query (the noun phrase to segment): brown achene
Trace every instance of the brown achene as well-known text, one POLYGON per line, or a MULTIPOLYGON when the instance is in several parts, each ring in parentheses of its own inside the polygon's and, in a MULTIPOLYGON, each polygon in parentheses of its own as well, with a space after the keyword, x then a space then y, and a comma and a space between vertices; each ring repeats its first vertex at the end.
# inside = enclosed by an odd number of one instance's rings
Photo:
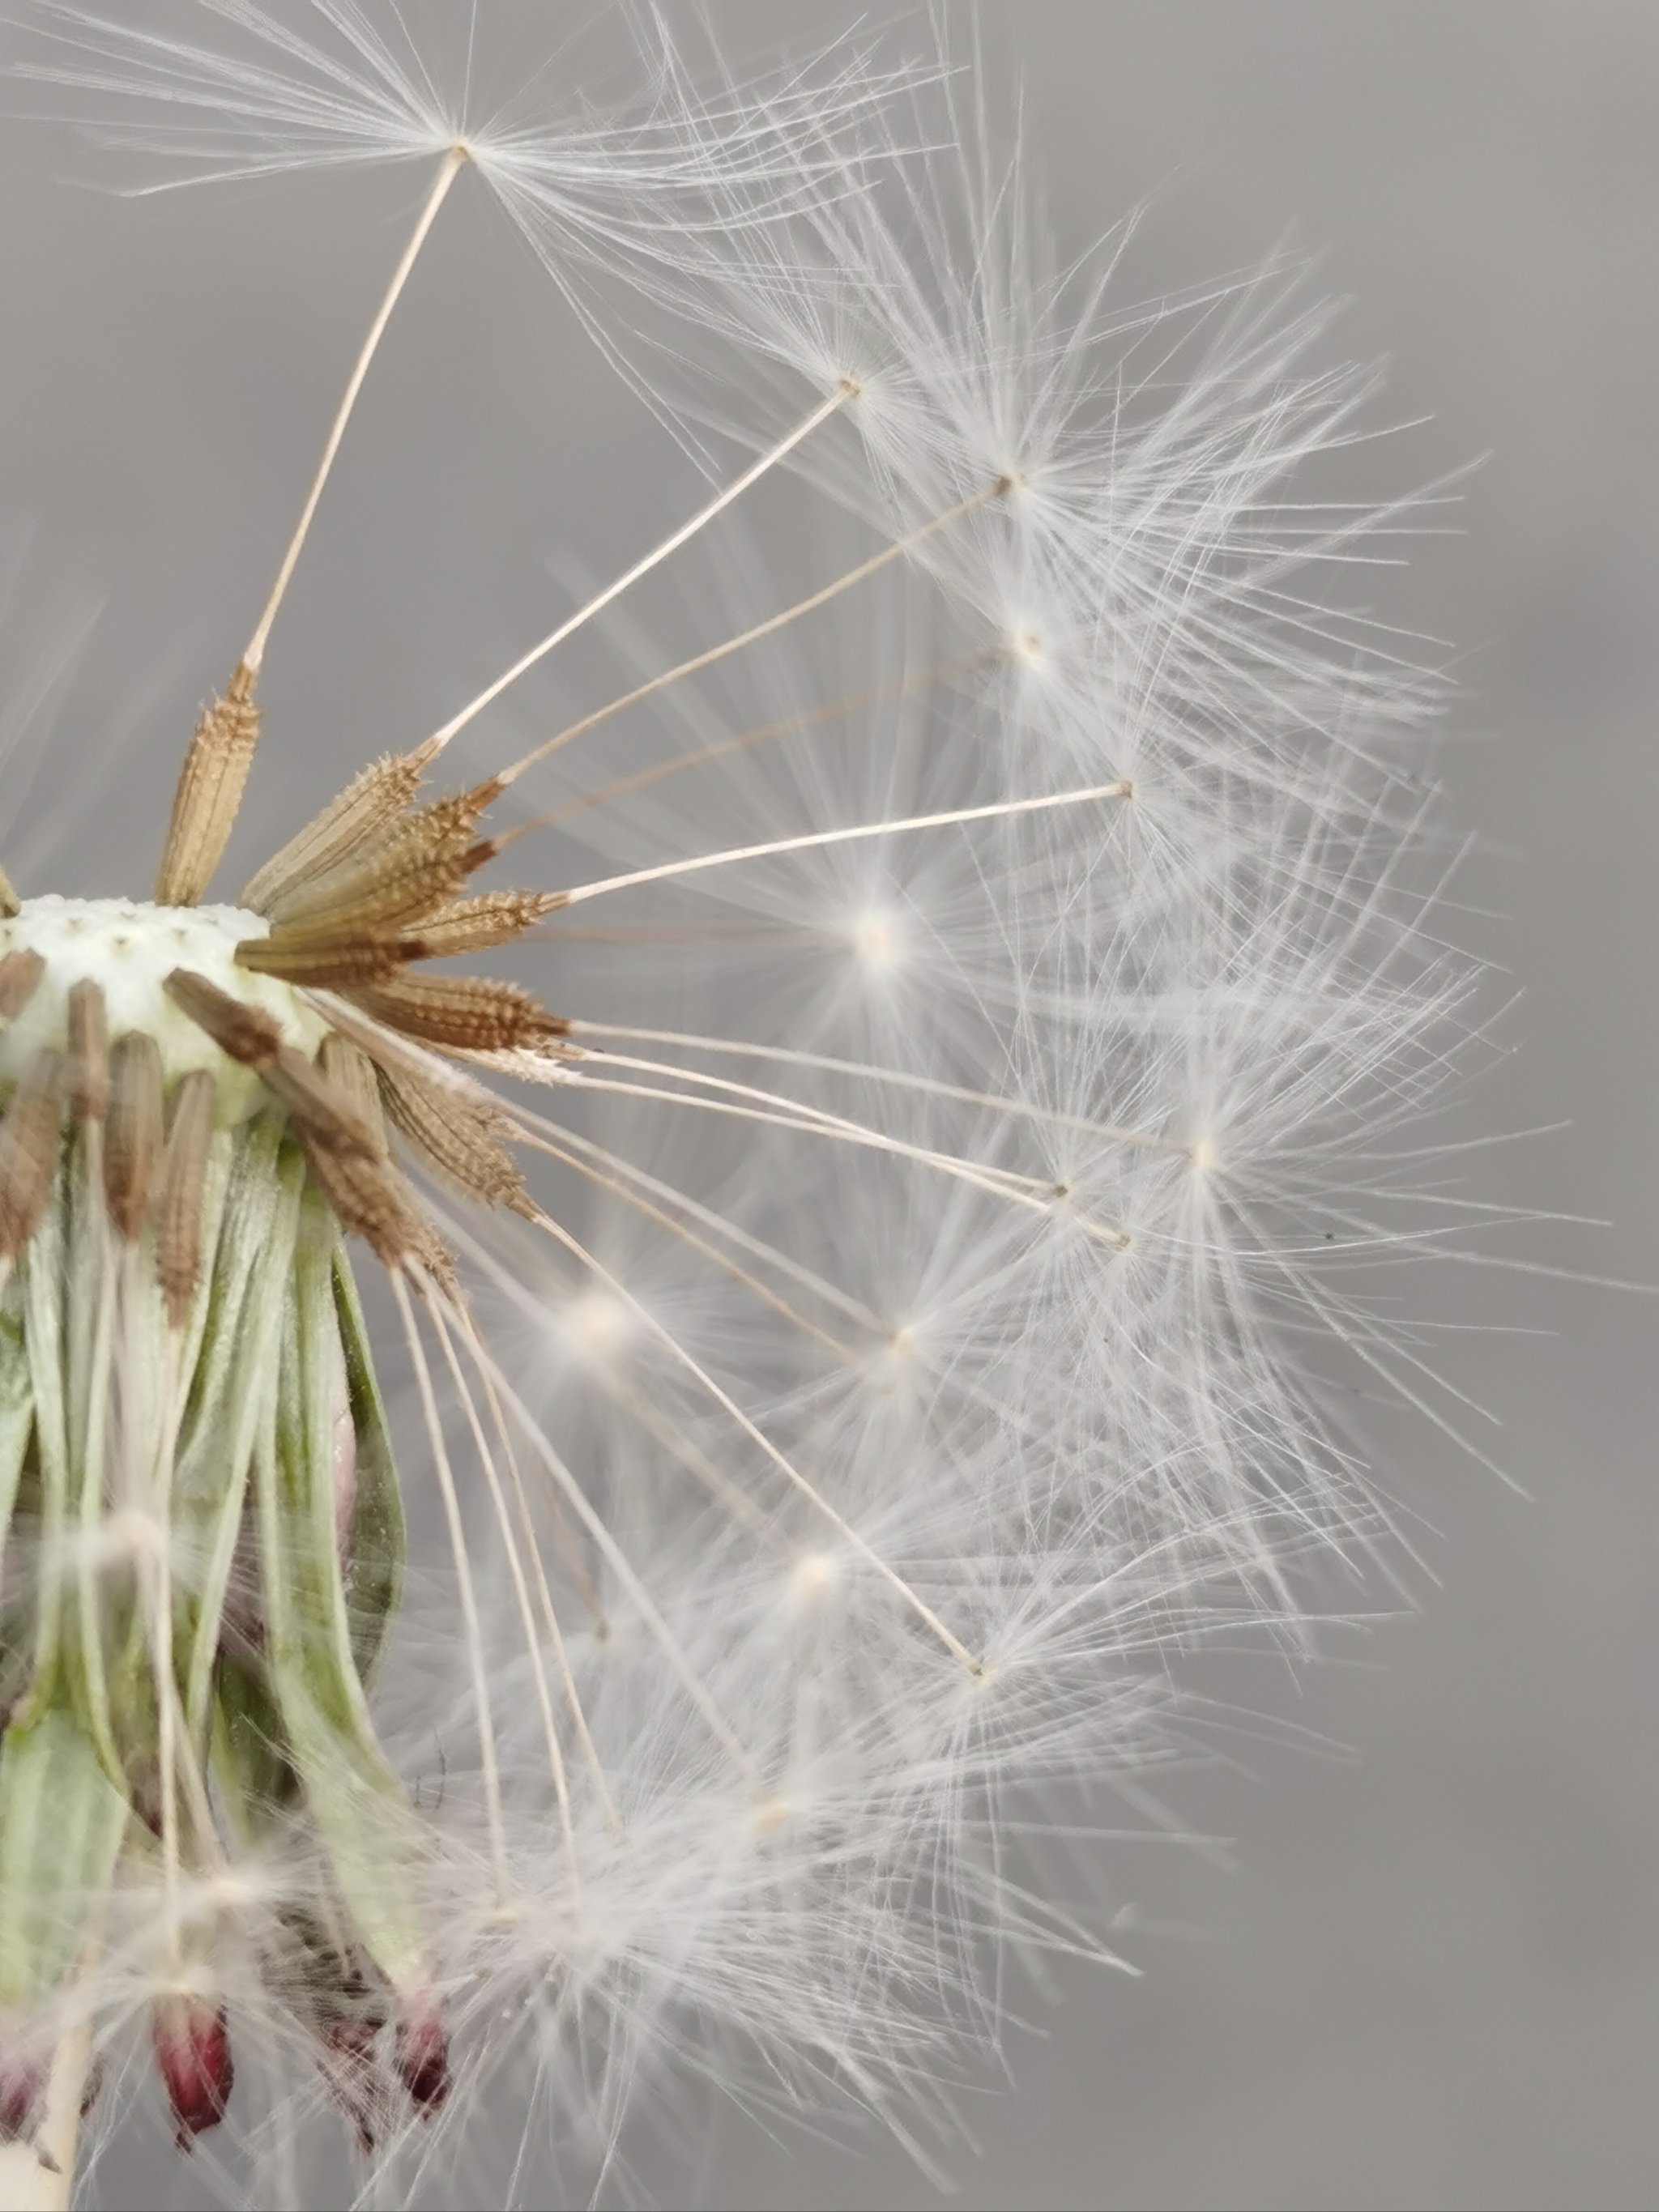
MULTIPOLYGON (((503 787, 498 779, 423 800, 430 746, 373 763, 259 870, 242 893, 242 903, 271 920, 270 932, 237 945, 237 963, 304 990, 333 992, 364 1018, 349 1039, 331 1031, 313 1062, 284 1041, 276 1021, 184 968, 167 979, 168 994, 229 1057, 252 1070, 289 1115, 313 1173, 344 1223, 392 1267, 411 1260, 448 1279, 453 1270, 387 1139, 388 1124, 415 1161, 447 1187, 489 1206, 528 1207, 522 1176, 505 1148, 514 1125, 464 1081, 450 1086, 421 1075, 418 1054, 510 1051, 568 1055, 567 1025, 520 986, 496 979, 409 973, 419 963, 513 943, 564 902, 564 894, 514 890, 468 895, 470 878, 498 849, 477 833, 482 814, 503 787), (386 1031, 389 1050, 377 1053, 374 1038, 386 1031)), ((257 731, 251 678, 244 665, 222 699, 202 715, 180 778, 158 885, 189 892, 171 903, 197 903, 233 826, 257 731)), ((181 1246, 167 1295, 187 1297, 195 1283, 181 1246)))

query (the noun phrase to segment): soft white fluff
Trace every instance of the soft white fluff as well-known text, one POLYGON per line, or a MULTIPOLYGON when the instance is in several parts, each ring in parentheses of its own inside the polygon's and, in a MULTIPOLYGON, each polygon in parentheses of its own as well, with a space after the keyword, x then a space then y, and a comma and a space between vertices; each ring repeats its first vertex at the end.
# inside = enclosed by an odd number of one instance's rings
MULTIPOLYGON (((529 1155, 552 1231, 444 1212, 476 1297, 483 1349, 426 1341, 461 1483, 483 1640, 470 1651, 417 1428, 404 1470, 421 1547, 406 1626, 380 1692, 384 1722, 441 1838, 431 1911, 459 2029, 459 2085, 441 2126, 391 2146, 370 2191, 419 2191, 428 2160, 453 2156, 473 2201, 526 2186, 554 2142, 585 2172, 609 2155, 630 2092, 702 2079, 776 2110, 848 2097, 902 2128, 948 2079, 961 2039, 998 2031, 997 1947, 1092 1946, 1110 1856, 1095 1849, 1079 1894, 1020 1842, 1046 1788, 1087 1779, 1110 1827, 1178 1745, 1180 1653, 1243 1620, 1290 1631, 1310 1562, 1369 1545, 1383 1520, 1329 1382, 1433 1392, 1407 1331, 1369 1314, 1340 1265, 1414 1249, 1377 1156, 1433 1103, 1465 1026, 1468 973, 1428 928, 1420 730, 1437 686, 1352 611, 1348 580, 1414 503, 1357 508, 1324 497, 1320 464, 1365 434, 1370 375, 1328 363, 1326 319, 1278 272, 1143 302, 1121 266, 1127 232, 1059 266, 1021 167, 982 119, 973 58, 940 77, 836 55, 756 89, 700 82, 644 18, 647 94, 636 116, 475 115, 425 76, 392 15, 339 0, 281 10, 212 0, 201 46, 45 6, 41 59, 121 147, 160 157, 140 184, 467 151, 481 179, 715 493, 782 446, 760 479, 554 652, 568 738, 527 770, 514 798, 552 822, 514 853, 520 876, 593 892, 550 923, 532 975, 587 1052, 540 1089, 501 1079, 546 1151, 529 1155), (514 1892, 505 1910, 489 1878, 479 1741, 493 1745, 514 1892), (608 718, 611 700, 763 623, 769 632, 608 718), (497 2073, 532 2087, 526 2165, 487 2095, 497 2073)), ((283 2053, 289 2007, 264 1937, 308 1877, 303 1842, 211 1910, 239 2002, 268 2018, 277 2119, 254 2137, 283 2173, 318 2096, 283 2053)), ((111 1972, 143 1986, 141 1900, 111 1972)), ((481 708, 470 758, 507 757, 481 708)), ((665 538, 697 505, 659 501, 665 538)))

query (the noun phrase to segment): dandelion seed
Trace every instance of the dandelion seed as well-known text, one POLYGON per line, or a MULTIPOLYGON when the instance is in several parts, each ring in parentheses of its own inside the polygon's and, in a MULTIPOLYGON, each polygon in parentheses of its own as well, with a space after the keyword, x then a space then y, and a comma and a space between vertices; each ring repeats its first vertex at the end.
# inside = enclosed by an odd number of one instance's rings
POLYGON ((64 896, 8 849, 0 937, 0 2203, 69 2202, 82 2089, 114 2128, 148 2051, 180 2148, 229 2122, 252 2179, 351 2144, 357 2193, 410 2194, 441 2156, 471 2203, 536 2187, 499 2117, 528 2087, 534 2160, 605 2160, 640 2075, 705 2077, 775 2110, 836 2092, 900 2130, 962 2039, 995 2028, 994 1946, 1110 1953, 1061 1892, 1026 1879, 1013 1845, 1045 1787, 1083 1774, 1136 1804, 1168 1748, 1179 1652, 1224 1623, 1293 1631, 1303 1570, 1372 1542, 1383 1523, 1310 1341, 1454 1424, 1409 1333, 1372 1315, 1330 1267, 1329 1233, 1402 1253, 1422 1236, 1373 1185, 1377 1135, 1426 1111, 1456 1052, 1469 983, 1410 884, 1425 810, 1407 747, 1437 687, 1319 592, 1402 512, 1322 505, 1291 482, 1357 433, 1366 377, 1307 365, 1322 327, 1271 276, 1142 308, 1119 304, 1121 238, 1091 265, 1048 271, 1018 179, 942 80, 849 53, 755 88, 702 90, 653 18, 652 95, 637 116, 550 118, 449 97, 392 9, 205 0, 203 44, 40 1, 35 68, 159 185, 390 160, 424 165, 416 207, 245 644, 186 744, 151 898, 64 896), (461 672, 462 707, 398 733, 270 854, 232 905, 207 902, 238 820, 265 821, 261 675, 287 647, 288 595, 433 234, 501 207, 661 433, 665 487, 702 476, 608 578, 556 604, 504 669, 461 672), (497 702, 539 715, 553 671, 567 686, 530 745, 490 752, 497 702), (435 968, 509 951, 514 975, 435 968))

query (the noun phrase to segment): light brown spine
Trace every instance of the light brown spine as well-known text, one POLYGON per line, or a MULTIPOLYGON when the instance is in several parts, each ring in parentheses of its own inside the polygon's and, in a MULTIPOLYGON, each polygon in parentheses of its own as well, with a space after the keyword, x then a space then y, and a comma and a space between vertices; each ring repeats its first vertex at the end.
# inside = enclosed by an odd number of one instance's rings
POLYGON ((426 894, 440 905, 477 864, 473 834, 480 817, 500 787, 491 781, 464 792, 446 794, 401 817, 344 864, 310 875, 270 902, 267 909, 275 926, 288 927, 381 918, 426 894), (428 890, 446 871, 448 888, 428 890))
POLYGON ((190 906, 198 903, 210 883, 234 824, 259 734, 260 712, 253 696, 254 676, 246 663, 240 665, 224 694, 202 712, 181 769, 155 894, 158 905, 190 906))
POLYGON ((384 1265, 395 1271, 413 1258, 428 1263, 428 1255, 441 1249, 402 1176, 389 1159, 331 1151, 301 1125, 295 1129, 311 1172, 343 1225, 350 1232, 362 1236, 384 1265))
POLYGON ((67 1016, 68 1041, 66 1101, 72 1117, 79 1123, 103 1122, 110 1105, 110 1079, 106 1008, 103 991, 96 981, 87 978, 73 986, 68 996, 67 1016))
POLYGON ((30 948, 13 950, 0 957, 0 1021, 9 1022, 21 1012, 32 998, 45 972, 45 963, 40 955, 30 948))
POLYGON ((0 1261, 15 1262, 40 1223, 52 1193, 58 1158, 65 1065, 61 1054, 48 1051, 37 1054, 19 1080, 0 1124, 0 1261))
POLYGON ((329 928, 313 933, 275 932, 266 939, 244 941, 237 946, 237 963, 252 972, 267 974, 306 988, 350 988, 391 979, 410 963, 425 957, 423 941, 390 932, 341 933, 329 928))
POLYGON ((381 1072, 380 1092, 389 1118, 423 1164, 443 1183, 487 1206, 507 1206, 522 1212, 529 1203, 522 1174, 499 1139, 511 1127, 506 1117, 489 1105, 426 1083, 405 1071, 392 1074, 381 1072))
POLYGON ((257 1071, 269 1091, 285 1109, 299 1133, 332 1157, 351 1156, 369 1161, 385 1155, 384 1138, 352 1106, 313 1062, 290 1047, 283 1046, 272 1060, 259 1066, 257 1071))
POLYGON ((106 1207, 118 1234, 129 1243, 137 1239, 146 1221, 163 1143, 163 1083, 160 1050, 153 1036, 135 1030, 117 1038, 110 1054, 110 1105, 103 1163, 106 1207))
POLYGON ((474 953, 516 941, 539 921, 566 902, 563 894, 501 890, 456 902, 419 924, 420 958, 440 958, 474 953))
POLYGON ((370 764, 251 878, 240 895, 240 904, 252 911, 268 915, 277 902, 354 856, 381 834, 411 802, 433 752, 425 745, 411 754, 385 756, 370 764))
POLYGON ((156 1276, 162 1291, 170 1325, 176 1330, 183 1327, 202 1275, 202 1198, 217 1087, 212 1074, 198 1069, 182 1078, 174 1097, 155 1198, 155 1218, 156 1276))
POLYGON ((568 1024, 543 1008, 528 993, 509 981, 468 977, 408 976, 352 993, 354 1003, 386 1026, 410 1038, 452 1050, 501 1050, 536 1047, 566 1034, 568 1024))

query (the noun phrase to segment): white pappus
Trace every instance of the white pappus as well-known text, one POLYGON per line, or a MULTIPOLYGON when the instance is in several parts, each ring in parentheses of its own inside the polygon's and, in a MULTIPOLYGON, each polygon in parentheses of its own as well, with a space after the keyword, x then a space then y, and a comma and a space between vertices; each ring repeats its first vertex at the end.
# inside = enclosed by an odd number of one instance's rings
POLYGON ((1127 227, 1063 264, 972 54, 915 68, 853 45, 750 86, 685 62, 658 16, 635 22, 644 94, 613 114, 536 82, 495 112, 482 99, 489 11, 448 75, 389 3, 219 0, 130 20, 36 0, 25 69, 114 148, 137 189, 393 161, 417 178, 407 232, 250 641, 191 740, 155 880, 68 901, 9 845, 0 932, 0 1501, 5 1575, 0 1626, 0 2203, 67 2203, 76 2166, 155 2096, 134 2055, 152 2045, 179 2142, 229 2143, 224 2189, 295 2203, 592 2190, 642 2089, 667 2110, 704 2083, 775 2114, 850 2103, 903 2132, 941 2126, 962 2049, 1000 2032, 1002 1952, 1093 1949, 1109 1846, 1085 1847, 1082 1898, 1024 1852, 1044 1795, 1084 1780, 1145 1814, 1151 1778, 1184 1750, 1182 1655, 1251 1623, 1290 1643, 1320 1559, 1351 1565, 1389 1534, 1344 1388, 1384 1388, 1448 1420, 1411 1329, 1344 1278, 1441 1233, 1397 1182, 1471 1030, 1472 969, 1439 939, 1437 811, 1422 750, 1441 686, 1342 592, 1438 495, 1349 505, 1324 477, 1369 437, 1370 373, 1322 365, 1328 322, 1280 270, 1139 302, 1127 227), (502 209, 638 404, 646 532, 621 574, 599 574, 569 516, 522 554, 555 568, 543 629, 457 710, 367 744, 345 791, 297 830, 262 793, 258 681, 332 470, 434 228, 479 220, 502 209), (211 883, 238 814, 278 850, 234 895, 211 883))

